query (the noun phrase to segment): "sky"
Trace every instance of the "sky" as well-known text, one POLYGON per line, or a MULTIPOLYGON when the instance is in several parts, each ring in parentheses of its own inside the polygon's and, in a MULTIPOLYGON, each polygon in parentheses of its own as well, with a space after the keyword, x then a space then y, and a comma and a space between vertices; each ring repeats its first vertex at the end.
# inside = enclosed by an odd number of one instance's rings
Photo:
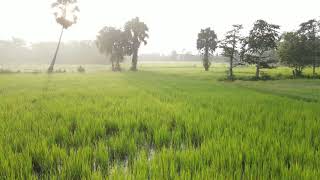
MULTIPOLYGON (((242 33, 247 33, 252 26, 255 20, 263 19, 270 23, 281 25, 281 32, 294 30, 298 28, 299 24, 310 19, 320 17, 320 0, 112 0, 78 0, 80 10, 78 23, 66 31, 63 37, 63 41, 78 40, 95 40, 98 31, 105 26, 114 26, 122 29, 125 22, 135 17, 140 17, 140 20, 145 22, 150 28, 148 45, 141 47, 141 53, 162 53, 167 54, 174 50, 179 52, 188 51, 196 53, 196 43, 197 35, 201 28, 212 27, 217 34, 219 39, 222 39, 226 32, 231 28, 232 24, 243 24, 245 28, 242 33)), ((5 40, 11 39, 11 37, 22 38, 29 42, 48 41, 57 41, 59 36, 61 27, 56 23, 51 8, 52 0, 0 0, 0 39, 5 40)))

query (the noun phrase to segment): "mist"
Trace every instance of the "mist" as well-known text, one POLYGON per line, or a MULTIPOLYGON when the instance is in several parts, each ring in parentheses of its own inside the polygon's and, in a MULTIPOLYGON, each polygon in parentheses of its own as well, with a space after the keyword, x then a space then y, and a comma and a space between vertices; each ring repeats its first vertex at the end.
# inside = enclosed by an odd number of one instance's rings
MULTIPOLYGON (((210 0, 186 1, 178 0, 172 1, 168 0, 154 1, 141 0, 137 1, 124 0, 114 1, 88 0, 79 0, 79 6, 81 9, 79 16, 78 23, 71 27, 66 31, 62 40, 64 42, 70 41, 95 40, 97 33, 103 26, 108 25, 120 28, 129 18, 138 17, 148 25, 150 30, 149 34, 150 38, 147 46, 141 47, 141 53, 151 53, 170 54, 174 49, 180 53, 184 50, 190 51, 194 54, 198 53, 195 44, 198 32, 200 28, 211 27, 217 32, 218 38, 222 38, 226 32, 230 29, 231 25, 236 23, 244 25, 244 33, 248 33, 249 29, 252 28, 253 22, 258 19, 264 19, 269 22, 281 25, 281 32, 297 29, 300 23, 310 19, 319 17, 318 8, 320 4, 319 0, 283 0, 279 1, 275 0, 248 0, 238 1, 232 0, 224 1, 210 0)), ((9 40, 13 37, 21 38, 31 43, 40 42, 53 42, 58 40, 60 28, 56 23, 52 13, 51 4, 54 1, 32 0, 25 1, 17 0, 4 1, 0 8, 0 20, 1 24, 0 39, 5 40, 9 40)))

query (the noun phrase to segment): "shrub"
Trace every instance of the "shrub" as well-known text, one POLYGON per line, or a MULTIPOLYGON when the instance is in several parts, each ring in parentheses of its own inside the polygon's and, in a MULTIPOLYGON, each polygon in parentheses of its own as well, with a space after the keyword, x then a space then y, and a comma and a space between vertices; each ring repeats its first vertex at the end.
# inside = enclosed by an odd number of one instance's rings
POLYGON ((14 71, 7 69, 0 69, 0 74, 7 74, 16 73, 20 73, 20 71, 14 71))
POLYGON ((81 73, 85 73, 85 68, 81 66, 80 65, 77 69, 78 72, 81 73))
POLYGON ((68 72, 64 69, 59 69, 54 72, 56 73, 64 73, 68 72))

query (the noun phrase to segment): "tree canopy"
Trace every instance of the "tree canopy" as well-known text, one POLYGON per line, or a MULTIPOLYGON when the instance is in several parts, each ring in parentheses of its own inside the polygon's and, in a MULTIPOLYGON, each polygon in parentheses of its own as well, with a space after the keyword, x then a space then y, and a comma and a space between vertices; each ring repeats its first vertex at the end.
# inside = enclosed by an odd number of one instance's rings
POLYGON ((132 50, 132 48, 130 42, 129 43, 130 36, 127 32, 117 29, 113 27, 105 27, 100 30, 98 35, 97 37, 96 44, 100 52, 101 53, 105 55, 110 57, 110 60, 112 64, 112 70, 115 71, 120 71, 121 69, 120 64, 123 60, 125 55, 127 55, 131 54, 132 50))
POLYGON ((53 8, 55 12, 54 13, 57 23, 58 23, 65 29, 69 28, 71 26, 76 23, 77 23, 77 12, 79 12, 79 8, 77 5, 77 0, 58 0, 52 4, 52 8, 53 8))
POLYGON ((240 30, 244 27, 241 25, 233 25, 233 29, 227 32, 225 37, 220 43, 220 48, 222 48, 224 56, 229 57, 230 61, 229 70, 229 79, 233 79, 233 67, 239 64, 241 64, 239 56, 242 38, 240 34, 240 30))
POLYGON ((201 29, 200 33, 198 35, 197 44, 197 48, 200 52, 203 57, 203 65, 206 71, 208 71, 211 64, 209 60, 210 55, 212 55, 216 49, 217 47, 217 36, 214 30, 209 29, 211 28, 207 28, 205 29, 201 29))
POLYGON ((316 74, 316 67, 319 66, 320 58, 320 39, 319 35, 320 31, 320 21, 314 20, 316 19, 312 19, 308 21, 300 24, 300 28, 298 31, 298 33, 306 37, 307 42, 305 46, 305 48, 308 52, 308 54, 306 54, 305 58, 308 58, 311 66, 313 67, 313 76, 317 75, 316 74))
POLYGON ((241 58, 246 62, 250 64, 256 64, 256 78, 259 78, 260 72, 260 68, 270 68, 272 63, 276 62, 275 52, 274 52, 277 47, 277 45, 279 38, 279 32, 280 26, 272 24, 270 24, 263 20, 257 20, 254 24, 253 28, 250 32, 248 37, 243 40, 243 44, 241 58))
POLYGON ((278 49, 278 53, 281 63, 290 67, 294 68, 294 72, 293 75, 296 76, 301 76, 302 74, 303 69, 309 64, 307 56, 308 54, 308 50, 306 47, 307 43, 307 39, 306 36, 304 36, 296 32, 288 32, 284 34, 283 35, 278 49))
POLYGON ((136 71, 137 69, 138 53, 141 43, 147 44, 147 40, 145 39, 149 38, 148 32, 149 30, 146 24, 145 23, 140 21, 138 17, 135 18, 129 21, 125 24, 125 31, 129 33, 130 35, 130 40, 132 48, 132 65, 131 70, 136 71))

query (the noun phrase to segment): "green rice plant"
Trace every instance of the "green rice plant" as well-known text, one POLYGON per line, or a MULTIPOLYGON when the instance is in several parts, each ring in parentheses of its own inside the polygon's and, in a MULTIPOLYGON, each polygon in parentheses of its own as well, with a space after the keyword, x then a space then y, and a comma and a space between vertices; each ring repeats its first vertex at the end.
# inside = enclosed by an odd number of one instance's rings
POLYGON ((97 146, 94 152, 94 156, 95 162, 94 161, 95 171, 97 172, 101 172, 101 176, 105 176, 108 175, 109 169, 111 166, 109 160, 109 156, 107 148, 107 145, 104 143, 100 142, 97 146))
POLYGON ((66 162, 64 163, 62 168, 61 177, 64 179, 74 179, 72 180, 81 179, 89 179, 91 175, 90 160, 91 153, 89 148, 83 148, 85 149, 80 149, 77 151, 71 150, 66 162))
POLYGON ((31 152, 30 153, 32 166, 32 170, 34 174, 35 175, 41 178, 41 177, 45 177, 50 174, 53 170, 53 160, 52 155, 47 146, 44 142, 42 143, 36 144, 32 146, 31 146, 30 150, 31 152))
POLYGON ((118 136, 112 137, 108 140, 108 152, 110 159, 111 162, 123 162, 127 160, 131 161, 134 159, 137 149, 134 139, 130 138, 124 134, 123 133, 118 136))
MULTIPOLYGON (((142 70, 134 73, 125 71, 120 73, 101 72, 82 74, 73 73, 53 74, 49 77, 44 74, 0 74, 0 179, 317 179, 320 175, 320 135, 320 113, 319 109, 320 95, 320 81, 316 79, 288 79, 292 70, 283 67, 264 71, 273 79, 281 76, 281 80, 265 81, 217 81, 224 76, 225 67, 216 65, 214 71, 204 72, 200 67, 170 65, 170 69, 161 66, 143 66, 142 70)), ((251 78, 254 73, 254 67, 240 67, 235 69, 235 76, 241 78, 251 78)), ((313 73, 308 68, 306 74, 313 73)))

